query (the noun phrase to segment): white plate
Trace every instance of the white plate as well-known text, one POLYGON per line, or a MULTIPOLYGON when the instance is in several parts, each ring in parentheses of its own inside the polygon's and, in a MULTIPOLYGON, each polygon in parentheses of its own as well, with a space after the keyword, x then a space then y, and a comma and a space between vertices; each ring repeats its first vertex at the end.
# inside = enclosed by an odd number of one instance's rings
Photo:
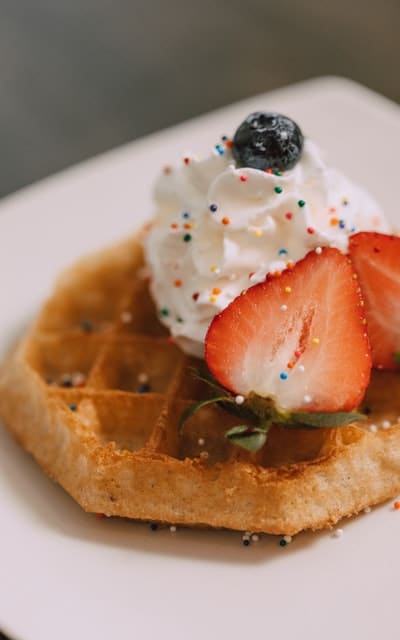
MULTIPOLYGON (((281 549, 277 538, 265 536, 249 547, 242 547, 240 533, 179 530, 175 535, 166 530, 151 532, 147 526, 114 519, 99 520, 83 512, 60 488, 47 479, 28 456, 0 429, 0 628, 22 640, 49 640, 129 638, 186 640, 260 637, 321 639, 398 638, 397 592, 400 563, 397 545, 400 535, 400 516, 390 503, 341 525, 345 533, 339 540, 330 533, 300 535, 289 545, 281 549)), ((286 112, 300 122, 304 131, 326 147, 330 161, 367 186, 382 203, 392 221, 398 213, 398 151, 400 147, 400 113, 398 107, 362 87, 341 79, 326 77, 248 100, 118 149, 29 188, 4 201, 0 207, 0 289, 2 296, 0 320, 1 352, 40 305, 59 269, 81 254, 131 232, 151 211, 151 183, 161 164, 177 159, 187 149, 205 150, 224 133, 231 133, 246 114, 261 107, 286 112)))

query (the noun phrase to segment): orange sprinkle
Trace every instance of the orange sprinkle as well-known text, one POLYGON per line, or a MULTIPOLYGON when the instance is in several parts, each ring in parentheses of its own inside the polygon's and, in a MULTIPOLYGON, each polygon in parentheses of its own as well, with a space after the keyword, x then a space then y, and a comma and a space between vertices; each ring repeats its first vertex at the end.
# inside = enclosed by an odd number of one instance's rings
POLYGON ((267 168, 266 170, 265 168, 265 172, 269 174, 272 174, 273 172, 271 168, 267 168))
POLYGON ((287 368, 292 369, 295 365, 296 364, 292 362, 288 362, 287 364, 287 368))
POLYGON ((233 146, 233 140, 228 140, 226 141, 225 142, 225 146, 228 148, 232 148, 233 146))
POLYGON ((395 503, 394 501, 394 507, 397 511, 398 510, 400 509, 400 501, 396 501, 395 503))
POLYGON ((193 224, 189 223, 186 223, 182 226, 184 226, 184 229, 188 229, 188 230, 193 228, 193 224))
POLYGON ((178 279, 177 278, 174 282, 174 286, 177 287, 181 287, 182 285, 182 280, 178 279))
POLYGON ((336 212, 336 208, 335 207, 331 207, 329 210, 329 212, 333 214, 334 213, 336 212))
POLYGON ((284 286, 284 292, 287 293, 291 293, 292 289, 290 286, 286 286, 285 288, 284 286))
POLYGON ((171 226, 172 229, 176 229, 178 228, 178 224, 174 223, 172 223, 171 226))
POLYGON ((274 271, 272 275, 275 277, 277 277, 281 276, 282 272, 283 271, 277 270, 275 271, 274 271))
POLYGON ((331 226, 335 226, 337 225, 339 221, 338 218, 334 217, 330 219, 330 224, 331 226))
POLYGON ((221 293, 221 289, 216 287, 212 289, 212 294, 215 295, 219 295, 221 293))
POLYGON ((286 268, 288 269, 292 269, 294 266, 294 262, 290 261, 288 263, 287 261, 286 268))
POLYGON ((230 218, 228 217, 224 217, 223 219, 222 217, 221 223, 225 225, 229 225, 230 223, 230 218))

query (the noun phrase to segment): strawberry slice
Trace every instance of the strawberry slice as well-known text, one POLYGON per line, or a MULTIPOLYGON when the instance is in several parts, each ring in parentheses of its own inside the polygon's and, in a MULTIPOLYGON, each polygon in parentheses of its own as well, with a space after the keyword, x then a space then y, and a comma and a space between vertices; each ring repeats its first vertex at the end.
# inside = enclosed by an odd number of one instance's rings
POLYGON ((276 405, 286 410, 300 410, 310 412, 325 412, 352 411, 361 401, 369 381, 371 365, 371 358, 359 288, 349 259, 334 248, 325 248, 319 253, 312 251, 292 269, 284 271, 280 276, 268 275, 265 281, 250 288, 236 299, 211 322, 206 338, 206 359, 209 369, 219 383, 234 393, 246 396, 253 393, 266 398, 272 398, 276 405))
POLYGON ((373 365, 378 368, 385 369, 394 369, 398 367, 394 355, 400 351, 400 237, 370 232, 361 232, 350 237, 349 250, 354 267, 359 277, 359 282, 365 302, 365 310, 368 326, 368 332, 372 350, 373 365))

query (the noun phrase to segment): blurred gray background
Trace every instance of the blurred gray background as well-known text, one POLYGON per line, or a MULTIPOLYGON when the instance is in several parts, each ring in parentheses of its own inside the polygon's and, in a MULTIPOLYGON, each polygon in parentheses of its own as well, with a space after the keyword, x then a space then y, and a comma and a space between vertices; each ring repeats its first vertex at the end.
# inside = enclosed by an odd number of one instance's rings
POLYGON ((205 0, 199 1, 181 0, 0 0, 0 147, 1 153, 0 196, 95 154, 150 132, 249 95, 318 75, 335 74, 350 77, 399 102, 400 86, 398 77, 400 9, 400 0, 205 0))

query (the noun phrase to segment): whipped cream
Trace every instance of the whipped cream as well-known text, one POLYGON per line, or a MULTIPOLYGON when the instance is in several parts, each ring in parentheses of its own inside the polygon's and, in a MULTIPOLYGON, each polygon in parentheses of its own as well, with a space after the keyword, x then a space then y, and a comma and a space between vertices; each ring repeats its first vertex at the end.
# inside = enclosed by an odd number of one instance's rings
POLYGON ((180 168, 168 168, 158 180, 155 187, 156 213, 145 239, 145 256, 151 272, 151 291, 159 310, 161 320, 169 329, 179 346, 188 354, 204 357, 204 339, 211 320, 245 289, 265 279, 267 273, 283 270, 290 263, 294 263, 319 246, 333 246, 346 253, 349 234, 365 229, 387 233, 390 229, 379 206, 371 196, 338 171, 326 166, 316 145, 306 138, 301 158, 294 168, 283 173, 236 167, 228 144, 217 145, 213 153, 202 159, 186 157, 180 168))

